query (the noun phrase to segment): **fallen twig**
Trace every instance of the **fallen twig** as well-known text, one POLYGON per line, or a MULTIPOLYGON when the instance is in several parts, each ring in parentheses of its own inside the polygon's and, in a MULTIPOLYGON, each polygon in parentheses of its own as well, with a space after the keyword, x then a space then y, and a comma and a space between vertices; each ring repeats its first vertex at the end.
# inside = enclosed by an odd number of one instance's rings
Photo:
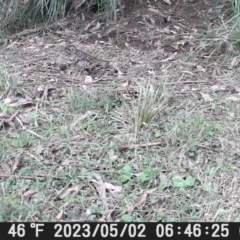
POLYGON ((177 82, 171 83, 166 83, 166 85, 171 85, 184 84, 188 84, 203 83, 209 83, 209 81, 181 81, 177 82))
MULTIPOLYGON (((3 178, 10 177, 19 178, 23 179, 27 179, 34 180, 35 177, 40 177, 38 178, 42 177, 41 178, 49 177, 49 175, 45 174, 47 175, 43 174, 38 174, 34 176, 30 176, 24 175, 26 176, 22 175, 16 175, 4 173, 0 173, 0 177, 5 177, 3 178)), ((51 176, 50 176, 51 178, 56 179, 60 179, 59 177, 51 176)))
POLYGON ((161 142, 151 142, 153 143, 138 144, 128 145, 124 145, 119 147, 119 150, 124 150, 136 148, 140 147, 144 147, 155 146, 160 145, 163 143, 161 142))

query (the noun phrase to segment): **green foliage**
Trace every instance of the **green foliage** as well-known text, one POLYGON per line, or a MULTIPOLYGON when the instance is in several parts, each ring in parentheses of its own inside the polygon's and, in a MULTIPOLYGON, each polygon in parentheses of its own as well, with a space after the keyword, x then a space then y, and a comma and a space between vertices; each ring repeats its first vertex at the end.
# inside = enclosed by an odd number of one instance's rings
POLYGON ((195 178, 194 178, 191 176, 187 176, 186 179, 181 178, 183 177, 177 176, 173 178, 173 186, 179 188, 191 187, 195 185, 195 178))
POLYGON ((9 114, 13 112, 15 110, 13 108, 6 105, 7 104, 0 103, 0 108, 3 114, 9 114))
POLYGON ((150 181, 151 181, 152 177, 154 176, 153 172, 149 169, 144 169, 140 176, 138 177, 141 182, 150 181))
POLYGON ((121 175, 119 176, 119 180, 123 182, 125 182, 131 179, 132 175, 132 167, 129 165, 125 165, 120 171, 121 175))
POLYGON ((88 11, 101 12, 105 11, 107 16, 108 16, 112 19, 116 19, 117 8, 121 4, 121 0, 86 0, 86 2, 78 8, 78 4, 76 4, 74 0, 30 0, 26 1, 15 1, 3 2, 1 7, 0 12, 3 12, 2 17, 1 29, 0 33, 6 29, 12 32, 20 31, 26 28, 31 28, 37 25, 47 24, 47 25, 65 17, 69 12, 68 10, 74 11, 75 10, 81 10, 87 8, 88 11))
POLYGON ((66 6, 69 1, 67 0, 34 0, 30 1, 24 1, 26 2, 18 1, 11 1, 5 4, 4 9, 3 20, 1 28, 7 29, 13 32, 22 30, 26 28, 30 28, 34 26, 43 24, 49 24, 55 21, 60 18, 64 17, 66 6))
POLYGON ((127 214, 124 214, 121 218, 122 221, 125 222, 132 222, 133 219, 131 215, 127 214))
POLYGON ((232 6, 232 8, 235 14, 240 14, 240 0, 231 0, 232 6))
POLYGON ((11 144, 13 144, 11 145, 17 148, 22 148, 31 146, 31 141, 32 143, 35 139, 35 137, 33 135, 26 131, 25 131, 21 132, 22 133, 16 135, 13 139, 11 144))

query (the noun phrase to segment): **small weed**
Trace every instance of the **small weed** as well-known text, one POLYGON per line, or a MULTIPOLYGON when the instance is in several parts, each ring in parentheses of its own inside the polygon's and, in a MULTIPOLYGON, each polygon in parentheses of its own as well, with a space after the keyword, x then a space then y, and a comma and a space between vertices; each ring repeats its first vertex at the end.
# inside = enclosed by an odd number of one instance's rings
POLYGON ((89 92, 85 90, 81 89, 73 89, 71 93, 69 98, 69 102, 70 108, 74 112, 81 113, 85 113, 86 111, 95 110, 99 110, 103 109, 104 111, 108 113, 114 104, 114 103, 111 97, 108 93, 104 92, 89 92))
POLYGON ((237 15, 238 15, 239 18, 240 10, 240 1, 238 0, 231 0, 233 12, 237 15))
POLYGON ((132 216, 128 214, 124 214, 121 218, 122 221, 125 222, 132 222, 133 220, 132 216))
POLYGON ((136 108, 134 115, 134 121, 135 131, 137 131, 144 126, 150 124, 159 113, 164 110, 165 104, 166 102, 164 85, 157 86, 150 84, 144 84, 139 86, 139 96, 136 108))
POLYGON ((121 175, 119 176, 119 180, 124 183, 125 182, 131 179, 132 175, 132 170, 133 170, 131 166, 129 165, 125 165, 120 171, 121 175))
POLYGON ((34 142, 35 138, 32 134, 26 131, 24 131, 14 137, 12 141, 12 145, 17 148, 20 148, 27 147, 31 146, 31 143, 34 142))
POLYGON ((150 181, 153 179, 154 175, 154 173, 149 169, 144 169, 142 173, 140 174, 138 178, 141 182, 150 181))
POLYGON ((183 179, 183 178, 179 176, 175 176, 172 180, 173 180, 173 186, 176 187, 180 188, 191 187, 195 185, 195 178, 194 178, 191 176, 187 176, 186 179, 183 179))
POLYGON ((14 112, 14 109, 6 104, 2 103, 0 103, 0 108, 3 114, 10 114, 14 112))

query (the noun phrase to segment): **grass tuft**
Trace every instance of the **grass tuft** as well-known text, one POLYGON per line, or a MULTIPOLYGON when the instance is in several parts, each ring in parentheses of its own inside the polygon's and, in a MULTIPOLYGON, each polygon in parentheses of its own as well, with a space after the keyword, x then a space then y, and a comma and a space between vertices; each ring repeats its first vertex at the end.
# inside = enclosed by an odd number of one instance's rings
POLYGON ((126 104, 126 102, 123 106, 115 108, 113 119, 120 123, 126 129, 130 127, 136 133, 144 127, 146 127, 153 122, 156 117, 165 109, 166 103, 166 92, 165 88, 164 83, 158 84, 154 84, 147 82, 142 82, 138 87, 138 100, 132 100, 130 104, 126 104))
POLYGON ((135 128, 135 131, 137 131, 143 127, 151 123, 160 112, 164 110, 166 101, 164 85, 157 86, 150 83, 144 83, 139 86, 139 96, 135 112, 134 113, 134 118, 133 120, 135 128))

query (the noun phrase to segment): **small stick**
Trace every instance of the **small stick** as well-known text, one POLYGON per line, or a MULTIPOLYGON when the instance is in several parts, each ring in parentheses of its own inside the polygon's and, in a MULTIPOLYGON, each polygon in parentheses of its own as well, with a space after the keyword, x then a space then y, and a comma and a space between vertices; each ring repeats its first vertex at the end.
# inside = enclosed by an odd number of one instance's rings
POLYGON ((171 83, 166 83, 166 85, 171 85, 184 84, 188 84, 203 83, 209 83, 209 81, 181 81, 177 82, 171 83))
POLYGON ((160 145, 163 143, 161 142, 153 142, 151 143, 139 144, 127 145, 121 146, 120 145, 119 150, 125 150, 134 148, 143 147, 155 146, 160 145))
MULTIPOLYGON (((49 175, 42 174, 38 174, 34 176, 29 176, 25 175, 27 176, 21 175, 15 175, 4 173, 0 173, 0 177, 6 177, 4 178, 8 177, 12 177, 16 178, 27 179, 34 180, 35 177, 43 177, 43 178, 48 176, 49 175)), ((58 177, 51 176, 51 178, 56 179, 61 179, 58 177)))

